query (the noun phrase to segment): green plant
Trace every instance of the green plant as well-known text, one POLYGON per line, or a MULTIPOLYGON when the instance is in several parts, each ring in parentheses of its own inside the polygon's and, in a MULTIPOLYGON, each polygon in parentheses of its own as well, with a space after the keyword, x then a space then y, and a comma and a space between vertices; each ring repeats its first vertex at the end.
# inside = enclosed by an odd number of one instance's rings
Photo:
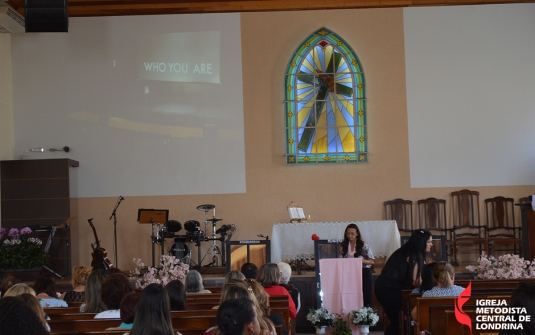
POLYGON ((26 227, 19 230, 15 228, 11 228, 7 234, 5 228, 0 229, 0 269, 28 269, 42 266, 48 264, 49 258, 41 246, 43 242, 37 238, 28 238, 24 236, 32 232, 31 228, 26 227))
POLYGON ((334 321, 332 327, 332 335, 351 335, 352 331, 349 326, 347 321, 346 321, 344 316, 340 314, 336 314, 337 318, 334 321))

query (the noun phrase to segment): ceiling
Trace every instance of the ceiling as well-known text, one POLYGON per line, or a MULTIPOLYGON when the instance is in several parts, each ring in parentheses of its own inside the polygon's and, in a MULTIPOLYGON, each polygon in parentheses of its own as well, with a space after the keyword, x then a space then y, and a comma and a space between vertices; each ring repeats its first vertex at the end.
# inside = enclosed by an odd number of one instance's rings
MULTIPOLYGON (((415 6, 437 6, 460 5, 515 3, 531 3, 535 1, 501 0, 496 1, 490 0, 236 0, 232 1, 214 0, 68 0, 68 7, 69 17, 108 16, 142 15, 169 14, 217 13, 230 12, 246 12, 306 10, 361 8, 408 7, 415 6)), ((3 0, 9 5, 24 16, 24 0, 3 0)))

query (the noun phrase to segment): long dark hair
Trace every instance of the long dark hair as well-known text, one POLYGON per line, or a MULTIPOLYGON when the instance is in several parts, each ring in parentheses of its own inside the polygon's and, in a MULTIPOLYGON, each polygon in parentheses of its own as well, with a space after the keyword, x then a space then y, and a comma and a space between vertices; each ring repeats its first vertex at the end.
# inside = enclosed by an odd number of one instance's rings
POLYGON ((526 315, 532 315, 530 321, 526 321, 522 322, 523 329, 518 331, 521 335, 535 335, 535 318, 533 317, 535 314, 535 282, 521 282, 513 291, 511 296, 511 300, 510 307, 520 307, 526 308, 526 315))
POLYGON ((246 325, 254 321, 255 315, 255 308, 253 303, 251 300, 244 298, 238 299, 231 299, 224 302, 219 306, 217 314, 218 330, 224 335, 231 335, 242 334, 246 325))
POLYGON ((48 333, 38 315, 18 297, 3 297, 0 301, 0 333, 7 335, 32 334, 33 335, 46 335, 48 333))
POLYGON ((143 289, 137 308, 132 329, 130 333, 132 335, 161 334, 162 335, 174 335, 171 319, 169 298, 167 293, 162 285, 153 283, 143 289))
POLYGON ((415 230, 411 235, 409 239, 405 244, 400 247, 400 252, 403 257, 408 257, 410 265, 414 262, 418 264, 417 273, 417 277, 415 278, 420 278, 422 270, 424 265, 426 249, 428 239, 432 236, 430 231, 426 230, 415 230))
POLYGON ((169 297, 170 301, 170 307, 172 311, 178 311, 186 309, 186 296, 185 287, 183 283, 179 280, 172 280, 164 287, 169 297))
POLYGON ((348 252, 349 244, 349 240, 346 234, 347 234, 348 229, 356 229, 357 235, 356 239, 355 252, 357 255, 361 255, 363 246, 364 246, 364 243, 362 239, 360 231, 357 225, 352 223, 345 228, 344 235, 344 240, 340 243, 341 249, 341 253, 343 257, 347 257, 346 256, 348 252))

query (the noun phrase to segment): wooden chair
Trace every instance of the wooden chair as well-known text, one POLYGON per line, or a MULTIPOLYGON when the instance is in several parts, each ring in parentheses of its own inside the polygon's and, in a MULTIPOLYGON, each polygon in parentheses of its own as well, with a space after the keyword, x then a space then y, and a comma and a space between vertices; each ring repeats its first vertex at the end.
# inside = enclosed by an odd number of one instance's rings
POLYGON ((516 227, 514 215, 514 199, 499 196, 493 198, 485 199, 488 236, 488 249, 491 254, 496 251, 495 246, 498 245, 512 245, 512 248, 506 249, 504 250, 513 250, 513 254, 517 254, 517 244, 518 246, 518 253, 520 253, 522 241, 520 237, 520 227, 516 227))
POLYGON ((486 226, 480 224, 479 196, 479 192, 465 189, 451 193, 452 231, 453 248, 454 256, 454 264, 459 265, 458 257, 459 251, 459 246, 478 246, 479 256, 483 250, 488 254, 488 243, 486 226))
POLYGON ((418 222, 419 228, 428 230, 435 236, 444 236, 446 243, 446 249, 448 257, 453 257, 453 248, 452 244, 451 231, 447 224, 446 213, 446 199, 426 198, 428 199, 417 200, 418 222))
POLYGON ((405 200, 399 198, 392 200, 384 202, 385 220, 394 220, 397 222, 398 230, 401 232, 408 232, 412 233, 414 229, 413 222, 413 202, 410 200, 405 200))

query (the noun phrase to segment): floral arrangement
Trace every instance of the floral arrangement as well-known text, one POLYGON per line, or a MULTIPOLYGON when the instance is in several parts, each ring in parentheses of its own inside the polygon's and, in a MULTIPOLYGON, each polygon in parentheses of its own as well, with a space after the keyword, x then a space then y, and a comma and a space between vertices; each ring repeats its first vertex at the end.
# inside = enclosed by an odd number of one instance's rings
POLYGON ((165 285, 171 281, 177 279, 183 281, 184 283, 186 274, 189 270, 189 265, 181 263, 175 256, 170 256, 162 255, 160 261, 160 266, 156 267, 146 266, 141 259, 133 259, 134 263, 138 266, 131 272, 131 276, 136 277, 136 288, 142 289, 148 285, 154 283, 165 285))
POLYGON ((0 269, 29 269, 42 266, 48 264, 49 258, 41 246, 43 242, 37 238, 29 238, 26 236, 32 232, 31 228, 25 227, 21 229, 11 228, 8 233, 5 228, 0 229, 0 269))
POLYGON ((525 260, 517 255, 506 254, 496 258, 493 256, 488 256, 483 252, 478 260, 478 264, 475 266, 470 265, 466 267, 470 272, 476 272, 477 274, 476 278, 485 279, 507 279, 530 278, 535 278, 535 261, 532 262, 525 260))
POLYGON ((336 318, 332 326, 333 330, 332 331, 332 335, 351 335, 352 331, 344 317, 344 316, 340 314, 336 314, 336 318))
POLYGON ((314 309, 310 309, 308 314, 307 315, 307 320, 311 322, 314 326, 320 328, 318 327, 332 326, 335 317, 333 313, 332 313, 323 307, 315 310, 314 309))
POLYGON ((376 309, 369 307, 363 307, 357 311, 350 311, 349 317, 352 323, 356 325, 366 325, 375 326, 379 319, 376 309))

